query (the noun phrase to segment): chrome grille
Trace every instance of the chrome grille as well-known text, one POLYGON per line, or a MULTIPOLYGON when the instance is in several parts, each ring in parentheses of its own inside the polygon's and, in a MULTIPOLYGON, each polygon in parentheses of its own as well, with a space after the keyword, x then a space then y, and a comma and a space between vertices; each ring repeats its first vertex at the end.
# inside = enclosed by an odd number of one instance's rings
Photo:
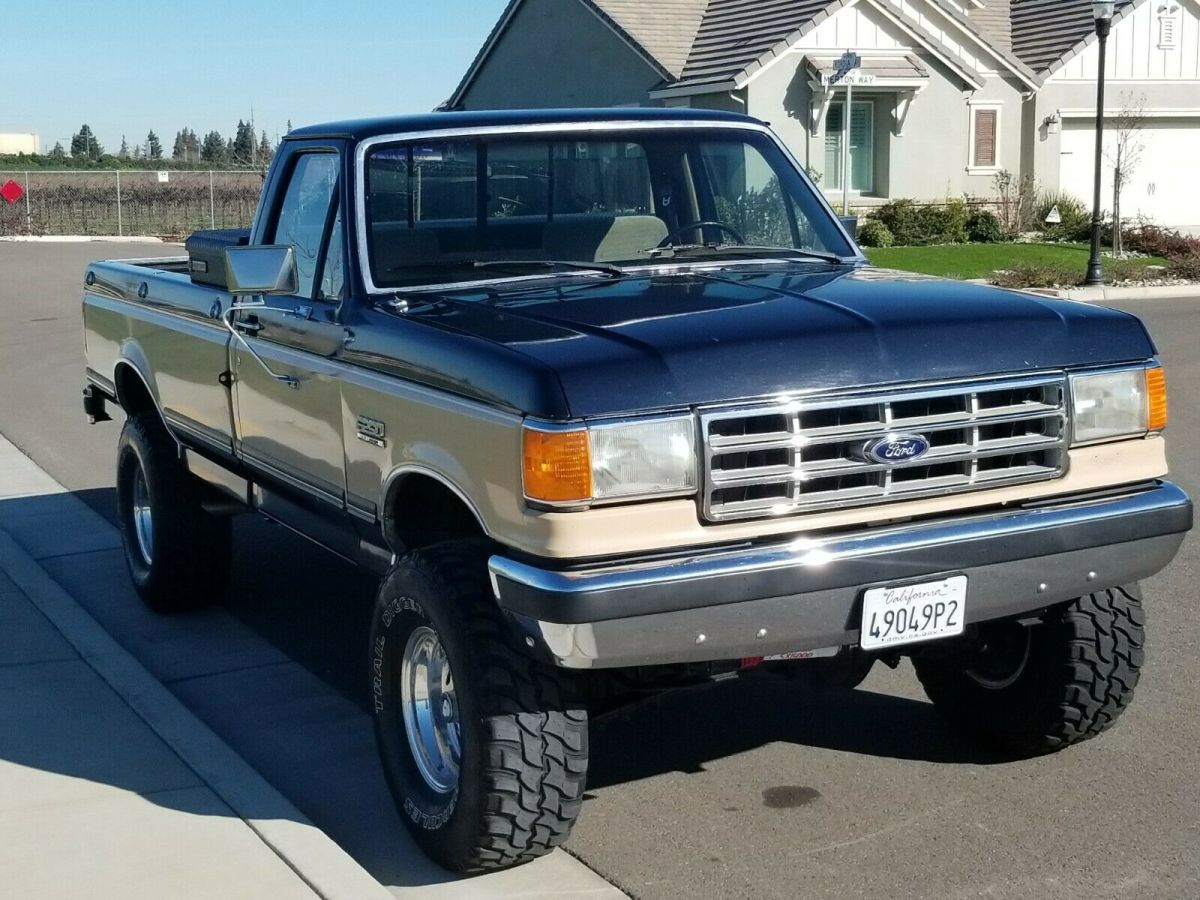
POLYGON ((898 390, 851 396, 821 397, 778 404, 703 411, 701 418, 705 447, 704 517, 710 521, 763 517, 907 499, 1059 477, 1065 472, 1068 440, 1065 378, 1059 375, 898 390), (898 434, 917 434, 929 443, 929 451, 914 461, 881 464, 866 456, 865 446, 875 440, 898 434))

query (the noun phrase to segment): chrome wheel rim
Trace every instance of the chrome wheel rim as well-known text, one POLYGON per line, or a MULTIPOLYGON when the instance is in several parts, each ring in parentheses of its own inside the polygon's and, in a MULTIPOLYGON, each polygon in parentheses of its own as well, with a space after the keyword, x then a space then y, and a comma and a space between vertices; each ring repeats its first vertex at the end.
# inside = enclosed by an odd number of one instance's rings
POLYGON ((435 631, 426 625, 415 629, 409 638, 404 653, 400 672, 402 706, 405 730, 413 758, 423 778, 430 788, 441 794, 449 793, 457 787, 461 760, 461 733, 459 711, 451 668, 443 647, 435 631))
POLYGON ((139 464, 135 472, 132 491, 132 515, 135 535, 139 553, 147 567, 153 564, 153 523, 150 496, 144 472, 139 464))
POLYGON ((966 675, 982 687, 992 690, 1001 690, 1014 685, 1024 672, 1030 658, 1032 643, 1032 628, 1017 625, 995 631, 980 647, 976 664, 966 670, 966 675))

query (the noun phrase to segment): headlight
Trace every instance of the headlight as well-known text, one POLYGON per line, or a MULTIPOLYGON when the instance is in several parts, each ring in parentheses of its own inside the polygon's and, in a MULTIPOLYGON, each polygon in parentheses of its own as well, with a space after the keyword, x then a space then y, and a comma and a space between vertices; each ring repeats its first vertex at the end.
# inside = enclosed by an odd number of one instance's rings
POLYGON ((557 428, 526 423, 523 441, 524 492, 527 499, 561 505, 664 495, 684 495, 696 492, 695 420, 689 416, 557 428))
POLYGON ((1073 424, 1074 444, 1083 444, 1139 435, 1163 429, 1167 423, 1167 408, 1165 376, 1160 366, 1140 368, 1071 376, 1074 415, 1073 424))

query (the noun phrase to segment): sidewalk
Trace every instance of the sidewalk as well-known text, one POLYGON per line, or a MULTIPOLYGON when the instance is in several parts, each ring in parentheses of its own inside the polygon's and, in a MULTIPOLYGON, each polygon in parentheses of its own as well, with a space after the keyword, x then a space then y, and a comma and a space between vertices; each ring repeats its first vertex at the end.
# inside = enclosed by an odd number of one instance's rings
MULTIPOLYGON (((200 723, 82 610, 4 530, 0 529, 0 863, 6 897, 210 898, 364 898, 389 896, 382 887, 200 723)), ((0 504, 69 495, 14 448, 0 438, 0 504)))
POLYGON ((181 617, 154 616, 137 601, 124 568, 116 529, 0 435, 0 864, 6 897, 161 897, 318 897, 331 898, 415 897, 430 900, 585 897, 606 900, 625 895, 561 850, 519 869, 473 879, 458 879, 428 861, 406 836, 382 781, 367 715, 219 607, 181 617), (293 803, 303 805, 322 826, 315 826, 293 803))

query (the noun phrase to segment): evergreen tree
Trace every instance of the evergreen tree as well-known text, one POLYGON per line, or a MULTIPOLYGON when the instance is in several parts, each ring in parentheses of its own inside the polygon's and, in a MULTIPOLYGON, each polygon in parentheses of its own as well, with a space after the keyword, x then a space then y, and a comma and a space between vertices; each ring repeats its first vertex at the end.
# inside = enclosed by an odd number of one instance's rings
POLYGON ((264 166, 270 163, 274 154, 274 149, 264 128, 262 132, 257 151, 257 163, 264 166))
POLYGON ((57 142, 49 154, 49 158, 58 163, 62 163, 66 157, 66 153, 61 142, 57 142))
POLYGON ((236 134, 231 151, 231 160, 238 165, 250 165, 254 162, 255 145, 254 136, 250 124, 239 119, 237 126, 236 134))
POLYGON ((202 160, 213 163, 224 163, 227 159, 227 145, 225 140, 218 131, 213 130, 206 135, 199 149, 199 156, 202 160))
POLYGON ((289 117, 286 123, 286 129, 285 134, 290 134, 293 129, 292 122, 289 117))
POLYGON ((121 144, 118 153, 118 158, 125 160, 130 159, 130 151, 124 134, 122 135, 121 144))
POLYGON ((134 148, 133 155, 132 155, 134 160, 140 160, 144 158, 144 153, 143 148, 140 144, 134 148))
POLYGON ((186 129, 178 131, 173 143, 172 156, 173 160, 181 161, 185 159, 186 147, 185 135, 186 129))
POLYGON ((153 130, 149 130, 146 141, 147 154, 148 158, 157 160, 162 158, 163 152, 161 141, 153 130))
POLYGON ((90 160, 97 159, 105 153, 89 126, 85 122, 77 133, 73 135, 71 142, 71 156, 76 157, 83 157, 90 160))

